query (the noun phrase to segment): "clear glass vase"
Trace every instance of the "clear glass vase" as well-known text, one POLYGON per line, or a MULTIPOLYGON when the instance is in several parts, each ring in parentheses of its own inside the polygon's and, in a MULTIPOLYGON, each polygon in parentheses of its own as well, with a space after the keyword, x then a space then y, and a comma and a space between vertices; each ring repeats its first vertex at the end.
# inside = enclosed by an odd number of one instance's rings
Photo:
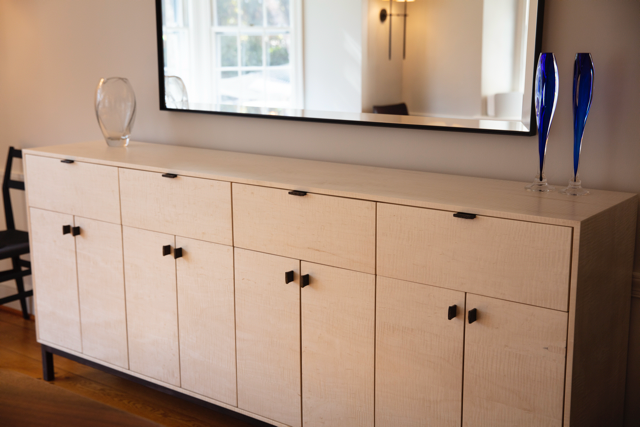
POLYGON ((558 96, 558 89, 559 81, 557 63, 553 53, 541 53, 539 59, 536 72, 535 91, 535 104, 538 133, 538 148, 539 156, 538 173, 532 183, 524 188, 530 191, 541 192, 548 192, 554 190, 554 187, 549 185, 545 176, 544 171, 549 132, 557 104, 558 96))
POLYGON ((136 109, 136 98, 132 87, 126 78, 116 77, 101 79, 97 87, 95 99, 96 116, 102 132, 108 145, 112 147, 124 147, 128 145, 132 127, 135 121, 136 109))

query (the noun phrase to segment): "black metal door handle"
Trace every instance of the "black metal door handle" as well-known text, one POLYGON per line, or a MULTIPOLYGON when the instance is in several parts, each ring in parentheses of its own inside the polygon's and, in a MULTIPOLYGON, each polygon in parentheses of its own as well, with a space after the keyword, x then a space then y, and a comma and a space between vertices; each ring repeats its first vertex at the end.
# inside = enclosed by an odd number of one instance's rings
POLYGON ((183 255, 183 249, 181 248, 176 248, 174 251, 174 259, 177 259, 182 257, 183 255))
POLYGON ((296 196, 306 196, 307 194, 308 193, 304 191, 294 190, 293 191, 289 191, 288 194, 296 196))
POLYGON ((294 281, 294 271, 287 271, 289 272, 285 272, 285 284, 286 284, 290 283, 294 281))
POLYGON ((62 162, 61 163, 71 164, 74 163, 74 160, 68 159, 64 159, 60 161, 62 162))
POLYGON ((169 178, 174 179, 172 178, 177 178, 178 175, 176 174, 170 173, 166 173, 162 175, 162 177, 169 178))
POLYGON ((457 315, 457 305, 453 305, 448 308, 448 320, 450 320, 454 319, 457 315))
POLYGON ((166 245, 162 247, 162 252, 163 256, 166 256, 171 254, 171 245, 166 245))
POLYGON ((478 216, 475 214, 466 213, 462 212, 459 212, 452 215, 457 218, 468 219, 474 219, 478 216))
POLYGON ((469 324, 470 324, 474 323, 477 319, 477 309, 474 308, 468 312, 468 318, 469 324))
POLYGON ((301 276, 301 287, 303 288, 309 285, 310 283, 310 275, 308 274, 301 276))
POLYGON ((80 235, 80 227, 78 226, 74 226, 76 227, 72 227, 71 232, 72 236, 76 236, 80 235))
POLYGON ((62 233, 63 235, 70 234, 71 232, 71 225, 63 225, 62 228, 62 233))

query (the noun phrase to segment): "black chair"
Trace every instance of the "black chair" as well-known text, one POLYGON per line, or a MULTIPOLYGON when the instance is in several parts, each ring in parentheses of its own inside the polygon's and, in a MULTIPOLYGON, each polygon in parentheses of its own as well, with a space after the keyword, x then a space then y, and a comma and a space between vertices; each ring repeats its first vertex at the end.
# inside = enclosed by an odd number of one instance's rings
POLYGON ((31 275, 31 262, 20 259, 20 256, 30 253, 28 232, 16 230, 13 215, 10 194, 10 189, 25 190, 25 186, 23 182, 11 180, 11 171, 13 158, 22 158, 22 151, 10 147, 2 187, 2 191, 4 206, 4 210, 7 230, 0 232, 0 260, 11 258, 13 269, 0 272, 0 282, 15 280, 18 293, 4 298, 0 298, 0 305, 8 303, 16 300, 20 300, 23 317, 29 320, 29 314, 27 306, 26 298, 34 295, 32 290, 25 292, 24 288, 23 277, 31 275))
POLYGON ((406 103, 402 103, 398 104, 378 106, 373 106, 373 113, 378 114, 404 115, 409 115, 408 109, 406 103))

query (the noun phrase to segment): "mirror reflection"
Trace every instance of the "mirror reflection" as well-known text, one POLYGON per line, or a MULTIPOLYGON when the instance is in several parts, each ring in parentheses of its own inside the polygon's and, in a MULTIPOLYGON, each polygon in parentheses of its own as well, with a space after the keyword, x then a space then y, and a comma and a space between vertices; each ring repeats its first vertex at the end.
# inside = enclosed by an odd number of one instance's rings
POLYGON ((451 126, 462 128, 529 132, 530 124, 538 0, 421 0, 393 1, 371 0, 161 0, 161 4, 164 89, 166 108, 216 112, 263 114, 314 119, 364 121, 394 125, 451 126))

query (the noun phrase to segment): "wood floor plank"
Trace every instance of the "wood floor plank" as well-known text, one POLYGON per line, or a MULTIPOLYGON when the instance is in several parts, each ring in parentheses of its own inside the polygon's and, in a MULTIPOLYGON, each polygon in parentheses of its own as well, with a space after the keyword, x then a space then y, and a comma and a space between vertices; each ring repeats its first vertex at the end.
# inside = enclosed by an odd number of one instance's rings
POLYGON ((142 418, 100 403, 79 395, 11 370, 0 368, 0 414, 0 418, 5 426, 22 426, 41 427, 71 425, 80 425, 88 427, 108 427, 116 425, 120 427, 159 427, 159 424, 153 423, 142 418))
MULTIPOLYGON (((195 427, 245 427, 251 425, 225 414, 217 412, 112 375, 62 357, 54 356, 54 364, 56 379, 50 384, 168 427, 190 426, 195 427)), ((26 321, 15 315, 0 311, 0 367, 27 375, 33 378, 42 379, 41 350, 35 336, 35 322, 26 321)))

